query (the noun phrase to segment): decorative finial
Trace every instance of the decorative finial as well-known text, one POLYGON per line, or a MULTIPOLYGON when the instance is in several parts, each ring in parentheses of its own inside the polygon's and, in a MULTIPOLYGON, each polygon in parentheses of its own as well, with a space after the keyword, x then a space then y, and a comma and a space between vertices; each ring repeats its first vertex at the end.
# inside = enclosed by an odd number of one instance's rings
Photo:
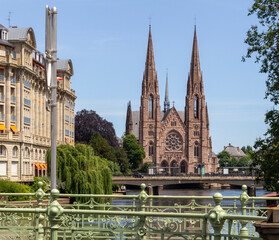
POLYGON ((194 24, 196 28, 196 15, 194 18, 194 24))
POLYGON ((175 101, 173 101, 173 106, 174 108, 175 101))
POLYGON ((152 18, 150 16, 149 18, 149 28, 151 28, 151 22, 152 18))

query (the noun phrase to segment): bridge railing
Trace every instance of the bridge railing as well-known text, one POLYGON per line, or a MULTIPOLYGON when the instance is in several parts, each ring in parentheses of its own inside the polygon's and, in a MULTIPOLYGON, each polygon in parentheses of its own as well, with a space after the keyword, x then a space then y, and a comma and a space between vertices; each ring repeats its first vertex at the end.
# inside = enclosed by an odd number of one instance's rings
MULTIPOLYGON (((145 184, 141 184, 141 191, 139 195, 121 196, 114 195, 68 194, 59 194, 59 190, 52 190, 51 194, 45 194, 41 188, 43 183, 39 183, 39 188, 35 194, 26 194, 27 201, 16 202, 7 200, 0 203, 0 233, 1 239, 51 239, 55 240, 62 239, 73 239, 77 240, 92 239, 205 239, 260 239, 253 226, 253 222, 267 219, 264 202, 267 198, 249 197, 246 191, 246 185, 242 187, 243 193, 238 197, 224 197, 218 193, 213 196, 150 196, 145 191, 145 184), (162 198, 170 200, 167 204, 160 205, 162 198), (226 204, 233 201, 233 205, 226 204)), ((16 196, 23 196, 24 194, 1 194, 0 198, 16 196)), ((268 198, 278 200, 279 198, 268 198)))

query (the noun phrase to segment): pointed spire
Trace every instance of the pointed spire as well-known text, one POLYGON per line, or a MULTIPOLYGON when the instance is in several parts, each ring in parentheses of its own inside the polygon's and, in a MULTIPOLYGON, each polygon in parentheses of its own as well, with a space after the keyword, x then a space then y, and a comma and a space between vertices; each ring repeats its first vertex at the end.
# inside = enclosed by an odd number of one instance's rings
POLYGON ((146 59, 144 76, 143 83, 143 93, 152 92, 158 94, 158 87, 157 76, 155 68, 154 54, 153 49, 152 37, 151 30, 151 25, 149 25, 149 32, 148 43, 146 59))
POLYGON ((200 89, 200 92, 203 93, 202 85, 202 76, 201 72, 199 55, 198 46, 196 29, 196 25, 195 24, 194 33, 193 44, 191 61, 190 68, 190 73, 188 77, 187 92, 188 95, 190 92, 191 91, 193 93, 195 86, 198 86, 198 89, 200 89))
POLYGON ((126 123, 126 135, 133 134, 133 127, 132 114, 131 105, 131 101, 129 101, 128 104, 127 108, 126 123))
POLYGON ((169 94, 168 85, 168 71, 166 74, 166 84, 165 95, 164 108, 164 112, 167 112, 170 108, 169 94))

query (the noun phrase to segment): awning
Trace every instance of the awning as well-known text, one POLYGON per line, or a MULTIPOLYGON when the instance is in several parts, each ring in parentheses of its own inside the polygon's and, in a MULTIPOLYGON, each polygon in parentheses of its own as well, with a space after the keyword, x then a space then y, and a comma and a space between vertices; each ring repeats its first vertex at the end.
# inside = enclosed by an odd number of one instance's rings
POLYGON ((36 169, 37 168, 41 168, 40 164, 36 163, 35 164, 36 169))
POLYGON ((39 164, 41 168, 46 168, 42 165, 44 164, 39 164))
POLYGON ((19 132, 16 127, 15 125, 11 125, 10 128, 14 133, 18 133, 19 132))
POLYGON ((0 124, 0 130, 7 130, 5 126, 3 125, 5 124, 0 124))
POLYGON ((73 144, 72 140, 70 138, 70 143, 73 144))

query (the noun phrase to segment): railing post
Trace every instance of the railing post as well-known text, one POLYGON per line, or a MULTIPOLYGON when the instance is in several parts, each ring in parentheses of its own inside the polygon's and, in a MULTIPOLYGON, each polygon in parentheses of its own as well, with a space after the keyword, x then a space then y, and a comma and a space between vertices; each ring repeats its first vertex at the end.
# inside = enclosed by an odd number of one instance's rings
MULTIPOLYGON (((146 184, 142 183, 140 186, 141 190, 140 194, 138 196, 140 204, 140 211, 145 212, 145 205, 147 201, 148 197, 148 195, 145 190, 146 188, 146 184)), ((140 216, 140 221, 139 228, 137 233, 138 235, 141 239, 145 239, 146 231, 145 227, 144 229, 145 220, 145 216, 140 216)))
MULTIPOLYGON (((44 218, 43 214, 39 213, 38 213, 36 217, 37 218, 36 221, 36 239, 39 240, 44 240, 44 231, 42 221, 43 223, 44 218)), ((37 198, 37 202, 38 208, 42 208, 42 204, 45 194, 45 193, 42 189, 43 184, 40 180, 38 183, 38 187, 39 187, 35 194, 36 198, 37 198)))
POLYGON ((58 238, 58 232, 60 219, 60 215, 63 213, 63 209, 62 207, 57 200, 57 199, 59 195, 59 190, 55 189, 52 189, 51 192, 51 196, 52 200, 53 200, 48 208, 48 215, 50 222, 51 233, 51 237, 50 240, 57 240, 58 238))
POLYGON ((209 211, 208 216, 210 222, 212 227, 214 230, 214 240, 220 240, 221 238, 221 231, 224 225, 225 221, 224 217, 226 216, 226 212, 221 206, 221 202, 223 199, 223 197, 221 193, 216 193, 213 195, 213 199, 214 201, 216 206, 211 210, 209 211))
MULTIPOLYGON (((249 199, 249 195, 246 193, 247 187, 246 185, 242 185, 242 189, 243 193, 240 195, 240 199, 242 207, 242 215, 246 215, 246 206, 249 199)), ((248 236, 248 230, 246 226, 248 222, 249 221, 243 220, 241 220, 240 223, 241 223, 240 236, 248 236)))

